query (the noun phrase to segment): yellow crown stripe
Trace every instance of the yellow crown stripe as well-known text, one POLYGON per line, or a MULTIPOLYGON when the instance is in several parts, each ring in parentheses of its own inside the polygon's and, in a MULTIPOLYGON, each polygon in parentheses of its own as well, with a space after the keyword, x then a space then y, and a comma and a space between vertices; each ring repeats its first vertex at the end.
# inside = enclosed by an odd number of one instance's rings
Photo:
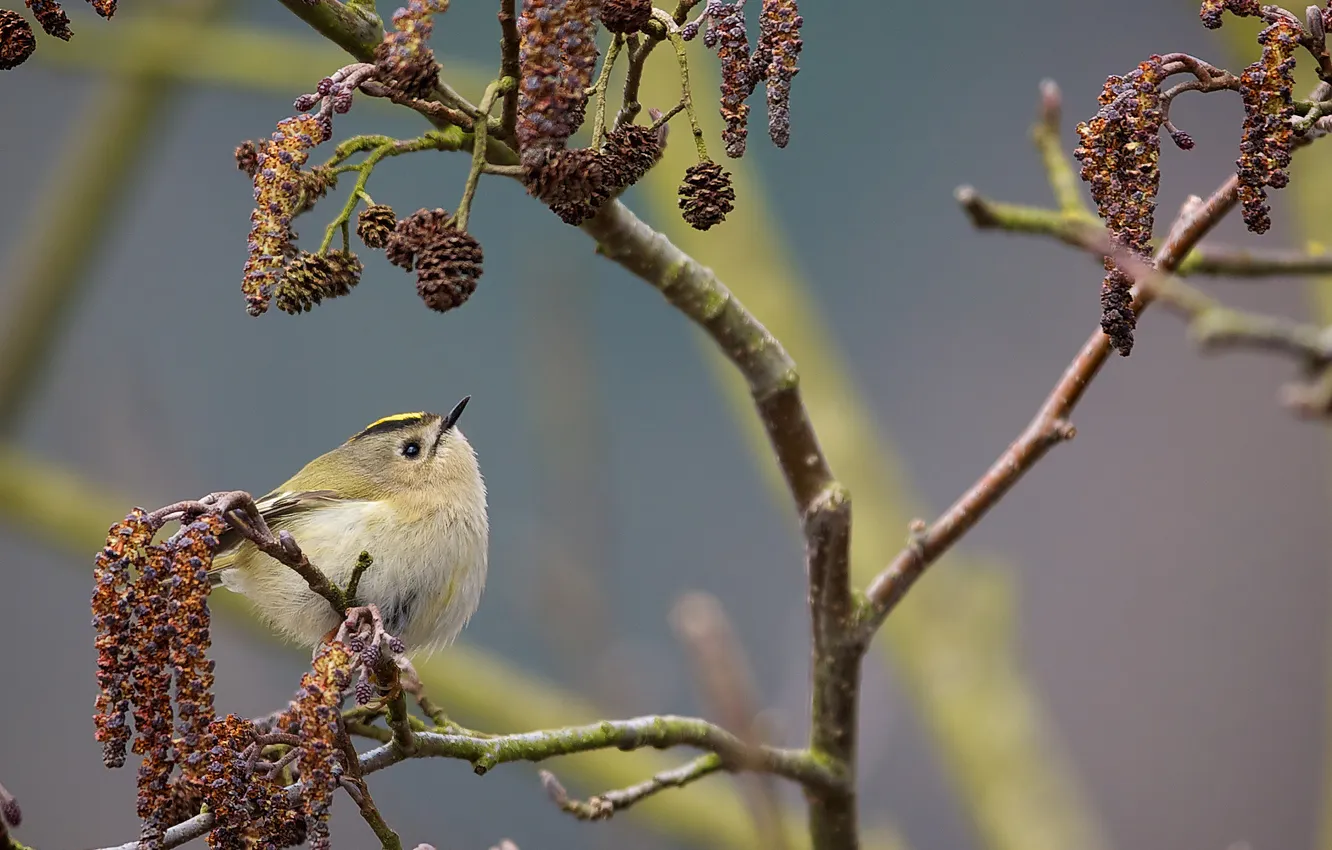
POLYGON ((406 423, 414 421, 420 421, 426 417, 428 413, 421 411, 416 412, 400 413, 384 417, 369 424, 364 430, 369 430, 386 423, 395 422, 399 422, 406 423))
POLYGON ((368 434, 400 429, 412 426, 425 420, 433 414, 421 411, 401 413, 384 417, 372 422, 351 438, 355 439, 368 434))

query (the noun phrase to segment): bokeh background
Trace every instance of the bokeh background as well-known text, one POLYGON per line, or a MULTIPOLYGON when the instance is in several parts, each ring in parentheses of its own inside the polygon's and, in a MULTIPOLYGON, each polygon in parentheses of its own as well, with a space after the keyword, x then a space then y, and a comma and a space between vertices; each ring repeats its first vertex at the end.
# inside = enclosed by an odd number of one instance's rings
MULTIPOLYGON (((656 712, 711 713, 669 617, 682 593, 701 590, 721 600, 748 652, 766 713, 782 743, 803 740, 808 652, 801 554, 792 515, 723 362, 651 288, 594 255, 589 241, 503 179, 484 180, 472 223, 487 252, 481 288, 465 309, 441 317, 417 302, 409 277, 366 250, 366 277, 354 295, 300 316, 247 317, 239 292, 251 194, 230 153, 240 140, 261 136, 342 59, 275 2, 214 2, 204 46, 180 40, 153 22, 199 12, 193 0, 131 3, 109 24, 76 9, 71 44, 42 40, 35 58, 0 81, 0 335, 0 352, 32 369, 30 389, 5 399, 0 508, 0 778, 25 808, 21 840, 42 848, 95 848, 135 837, 133 770, 103 770, 89 719, 94 691, 87 574, 99 531, 127 509, 234 487, 262 492, 378 415, 474 398, 462 425, 480 453, 491 495, 491 584, 461 646, 428 669, 442 700, 469 724, 494 730, 656 712), (36 285, 62 304, 50 326, 22 310, 36 285)), ((1329 466, 1325 428, 1295 421, 1275 403, 1287 366, 1251 356, 1200 359, 1173 316, 1147 315, 1132 359, 1112 361, 1077 412, 1078 439, 1052 453, 923 584, 866 662, 860 805, 881 846, 973 848, 1044 847, 1310 847, 1323 841, 1329 466)), ((686 160, 672 158, 626 201, 709 264, 786 339, 805 370, 816 424, 857 500, 857 574, 871 574, 903 540, 907 518, 933 515, 972 482, 1022 427, 1097 320, 1096 265, 1051 242, 972 231, 951 198, 960 182, 1000 199, 1048 205, 1049 192, 1028 136, 1043 76, 1064 87, 1066 149, 1104 82, 1154 52, 1189 51, 1236 68, 1240 39, 1203 30, 1189 1, 874 3, 808 3, 791 147, 777 152, 763 137, 760 94, 735 217, 707 235, 681 234, 669 194, 686 160)), ((472 850, 509 836, 523 849, 740 846, 749 826, 726 777, 603 824, 579 824, 547 803, 532 765, 508 765, 478 780, 464 763, 423 760, 375 776, 374 795, 406 844, 472 850)), ((219 709, 257 715, 288 699, 307 660, 222 606, 215 631, 219 709)), ((1184 98, 1174 116, 1200 143, 1187 155, 1165 145, 1162 215, 1219 184, 1232 166, 1242 111, 1237 97, 1184 98)), ((402 211, 457 203, 466 157, 431 153, 386 162, 371 179, 370 194, 402 211)), ((494 3, 457 3, 437 25, 436 51, 467 94, 495 60, 494 3)), ((617 754, 550 765, 584 796, 670 763, 617 754)), ((1206 285, 1233 302, 1300 316, 1311 312, 1306 281, 1206 285)), ((361 99, 336 132, 421 133, 419 117, 361 99)), ((1296 219, 1295 188, 1277 197, 1277 227, 1261 243, 1228 221, 1217 241, 1295 246, 1312 228, 1296 219)), ((334 846, 369 846, 373 836, 340 800, 334 846)), ((701 58, 699 92, 715 134, 712 61, 701 58)), ((297 226, 316 239, 347 186, 297 226)), ((677 92, 668 73, 651 89, 666 107, 677 92)), ((688 134, 676 128, 673 158, 684 156, 688 134)))

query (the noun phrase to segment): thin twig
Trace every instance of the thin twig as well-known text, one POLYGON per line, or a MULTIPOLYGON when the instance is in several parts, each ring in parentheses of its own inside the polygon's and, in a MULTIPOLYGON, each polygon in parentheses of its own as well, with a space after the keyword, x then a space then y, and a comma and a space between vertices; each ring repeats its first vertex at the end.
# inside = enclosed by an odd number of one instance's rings
POLYGON ((362 551, 359 556, 343 592, 346 607, 358 607, 357 596, 362 575, 373 565, 373 558, 367 551, 362 551))
POLYGON ((539 772, 542 783, 552 801, 562 810, 581 820, 604 820, 644 799, 665 789, 683 787, 724 768, 721 758, 716 753, 707 753, 677 768, 660 772, 644 782, 623 788, 601 793, 584 801, 570 798, 566 790, 553 773, 543 770, 539 772))
POLYGON ((466 230, 472 203, 480 177, 485 168, 487 147, 487 119, 496 99, 501 92, 515 89, 517 84, 515 79, 507 77, 488 85, 476 113, 476 119, 473 130, 472 162, 465 184, 462 196, 453 219, 454 226, 461 230, 466 230))
POLYGON ((516 0, 501 0, 498 18, 501 28, 501 56, 500 77, 514 79, 514 86, 506 90, 503 103, 500 136, 507 141, 516 138, 518 94, 517 84, 521 77, 519 54, 520 41, 516 23, 516 0))
POLYGON ((626 42, 629 52, 629 60, 623 89, 621 106, 614 123, 615 129, 632 123, 642 108, 638 100, 638 95, 646 62, 652 51, 665 37, 664 29, 662 36, 648 35, 642 38, 636 34, 629 37, 626 42))
POLYGON ((681 103, 689 120, 699 161, 709 160, 705 138, 694 107, 689 71, 687 47, 672 16, 661 9, 654 8, 652 17, 666 28, 667 36, 671 42, 676 57, 681 87, 681 103))
POLYGON ((595 151, 601 149, 602 141, 606 131, 605 122, 609 81, 612 69, 624 43, 624 36, 616 33, 602 61, 602 68, 594 87, 595 109, 590 148, 595 151))
POLYGON ((1191 252, 1180 265, 1177 274, 1183 276, 1199 275, 1220 276, 1249 279, 1266 278, 1278 276, 1315 275, 1332 273, 1332 254, 1273 249, 1252 249, 1215 245, 1200 245, 1191 252))

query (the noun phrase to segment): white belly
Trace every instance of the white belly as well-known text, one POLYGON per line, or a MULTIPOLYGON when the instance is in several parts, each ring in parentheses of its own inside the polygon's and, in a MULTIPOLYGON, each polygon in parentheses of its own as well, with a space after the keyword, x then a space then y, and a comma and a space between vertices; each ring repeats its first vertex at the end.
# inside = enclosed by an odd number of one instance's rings
MULTIPOLYGON (((419 522, 397 523, 379 503, 350 502, 318 510, 289 529, 309 559, 334 583, 345 588, 361 551, 368 551, 375 561, 360 579, 356 600, 378 606, 389 632, 403 640, 411 651, 434 651, 452 642, 477 608, 486 578, 488 530, 483 516, 479 524, 453 512, 443 512, 419 522)), ((329 604, 311 591, 297 574, 247 546, 248 552, 238 558, 236 567, 223 573, 223 585, 248 596, 270 626, 311 647, 339 623, 329 604)))

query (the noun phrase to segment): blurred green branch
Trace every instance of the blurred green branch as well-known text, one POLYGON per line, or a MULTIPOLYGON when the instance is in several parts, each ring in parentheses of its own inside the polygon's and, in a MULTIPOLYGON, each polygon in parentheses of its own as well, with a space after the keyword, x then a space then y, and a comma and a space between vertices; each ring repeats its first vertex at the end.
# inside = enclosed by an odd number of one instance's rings
MULTIPOLYGON (((0 434, 12 434, 60 341, 60 329, 82 293, 87 270, 117 217, 106 214, 133 183, 152 149, 153 132, 172 106, 174 84, 134 67, 124 67, 99 94, 92 107, 79 113, 74 126, 64 132, 68 145, 51 167, 48 183, 39 193, 40 205, 26 220, 30 231, 15 243, 23 247, 17 262, 1 276, 12 284, 16 294, 0 331, 0 434)), ((186 66, 194 31, 228 5, 220 0, 192 0, 178 5, 172 21, 179 29, 174 39, 160 33, 139 43, 138 55, 186 66)), ((39 54, 61 56, 77 51, 53 50, 39 54)))
MULTIPOLYGON (((216 23, 201 29, 178 19, 149 14, 117 18, 115 28, 82 30, 73 49, 36 52, 32 61, 60 69, 142 74, 157 79, 241 88, 293 99, 295 93, 313 89, 320 76, 346 62, 344 53, 324 40, 275 33, 251 26, 216 23), (174 51, 144 49, 155 44, 189 44, 188 62, 174 51)), ((378 98, 366 98, 366 102, 389 104, 378 98)))

